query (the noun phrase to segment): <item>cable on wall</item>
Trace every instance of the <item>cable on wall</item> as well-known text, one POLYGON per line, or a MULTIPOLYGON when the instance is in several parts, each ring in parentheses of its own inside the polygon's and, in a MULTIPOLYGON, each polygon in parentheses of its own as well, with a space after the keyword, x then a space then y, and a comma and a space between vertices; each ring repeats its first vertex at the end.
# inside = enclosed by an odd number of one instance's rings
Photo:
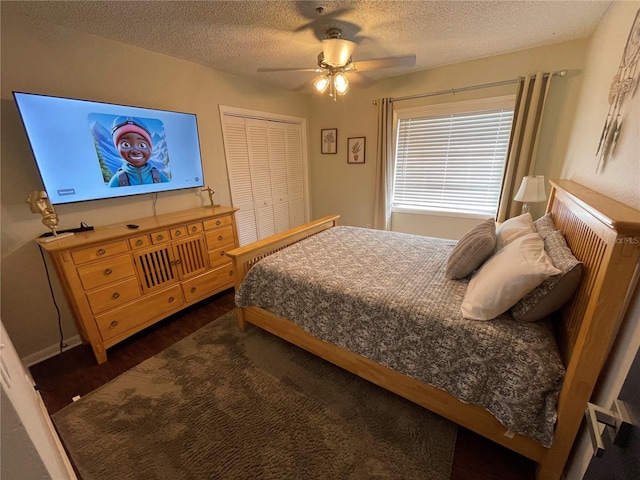
POLYGON ((60 337, 59 346, 61 354, 64 348, 68 346, 64 341, 64 336, 61 321, 61 314, 54 293, 48 268, 44 255, 43 250, 39 245, 39 249, 45 270, 51 296, 54 306, 57 312, 58 326, 60 337))

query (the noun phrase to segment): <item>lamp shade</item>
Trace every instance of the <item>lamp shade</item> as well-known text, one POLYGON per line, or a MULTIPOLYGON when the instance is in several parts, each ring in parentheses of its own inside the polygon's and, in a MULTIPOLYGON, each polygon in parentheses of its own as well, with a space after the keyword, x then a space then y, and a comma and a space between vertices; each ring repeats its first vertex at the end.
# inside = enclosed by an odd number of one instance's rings
POLYGON ((330 38, 322 41, 324 60, 328 65, 336 67, 341 67, 346 65, 350 58, 352 53, 355 48, 356 44, 351 41, 339 38, 330 38))
POLYGON ((321 93, 324 93, 327 89, 329 85, 331 80, 329 76, 328 75, 324 75, 319 77, 315 80, 313 84, 317 91, 321 93))
POLYGON ((543 175, 539 175, 535 176, 525 176, 523 179, 519 189, 514 197, 514 200, 526 203, 531 203, 542 202, 546 200, 545 181, 543 175))
POLYGON ((337 73, 334 77, 334 83, 335 89, 338 94, 342 95, 346 94, 349 88, 349 82, 344 73, 337 73))

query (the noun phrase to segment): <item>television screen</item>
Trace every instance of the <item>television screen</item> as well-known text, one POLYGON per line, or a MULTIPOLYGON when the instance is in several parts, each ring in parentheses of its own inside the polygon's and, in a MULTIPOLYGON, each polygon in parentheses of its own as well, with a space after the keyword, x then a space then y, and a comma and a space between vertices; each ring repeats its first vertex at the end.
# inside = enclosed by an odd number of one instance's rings
POLYGON ((204 186, 196 116, 191 114, 18 92, 13 92, 45 189, 52 204, 60 204, 204 186))

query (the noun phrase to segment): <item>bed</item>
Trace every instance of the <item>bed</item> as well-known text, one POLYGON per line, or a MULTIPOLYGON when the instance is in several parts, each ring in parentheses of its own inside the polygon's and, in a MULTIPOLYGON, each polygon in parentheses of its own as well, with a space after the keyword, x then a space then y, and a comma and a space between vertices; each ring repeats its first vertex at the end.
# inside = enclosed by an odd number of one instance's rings
POLYGON ((506 314, 487 322, 466 319, 459 313, 469 280, 448 280, 443 273, 447 258, 457 242, 339 226, 337 216, 331 216, 226 253, 233 259, 240 329, 251 323, 484 436, 537 462, 538 479, 559 479, 582 421, 583 413, 616 334, 635 280, 639 253, 640 213, 571 181, 553 181, 547 211, 583 268, 579 288, 555 317, 525 324, 516 322, 506 314), (327 272, 320 268, 327 256, 342 265, 327 272), (528 391, 515 381, 517 377, 537 386, 528 391), (318 290, 328 293, 330 300, 319 300, 318 290), (302 279, 295 287, 281 279, 302 279), (477 336, 484 342, 478 348, 477 336))

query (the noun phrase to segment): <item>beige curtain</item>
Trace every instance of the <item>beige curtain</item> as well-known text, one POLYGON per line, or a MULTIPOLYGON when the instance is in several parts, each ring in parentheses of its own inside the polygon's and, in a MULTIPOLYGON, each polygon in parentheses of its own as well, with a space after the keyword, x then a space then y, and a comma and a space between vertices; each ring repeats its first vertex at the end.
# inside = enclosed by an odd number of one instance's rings
POLYGON ((517 94, 509 149, 496 220, 503 221, 521 213, 521 204, 513 199, 524 176, 533 174, 538 142, 538 134, 540 127, 545 103, 553 75, 553 73, 538 72, 534 75, 529 75, 520 78, 517 94))
POLYGON ((376 176, 374 216, 374 228, 384 230, 390 230, 391 226, 391 199, 393 192, 394 158, 391 151, 392 145, 392 124, 393 120, 392 109, 392 103, 389 98, 377 99, 377 122, 378 120, 377 135, 376 176))

